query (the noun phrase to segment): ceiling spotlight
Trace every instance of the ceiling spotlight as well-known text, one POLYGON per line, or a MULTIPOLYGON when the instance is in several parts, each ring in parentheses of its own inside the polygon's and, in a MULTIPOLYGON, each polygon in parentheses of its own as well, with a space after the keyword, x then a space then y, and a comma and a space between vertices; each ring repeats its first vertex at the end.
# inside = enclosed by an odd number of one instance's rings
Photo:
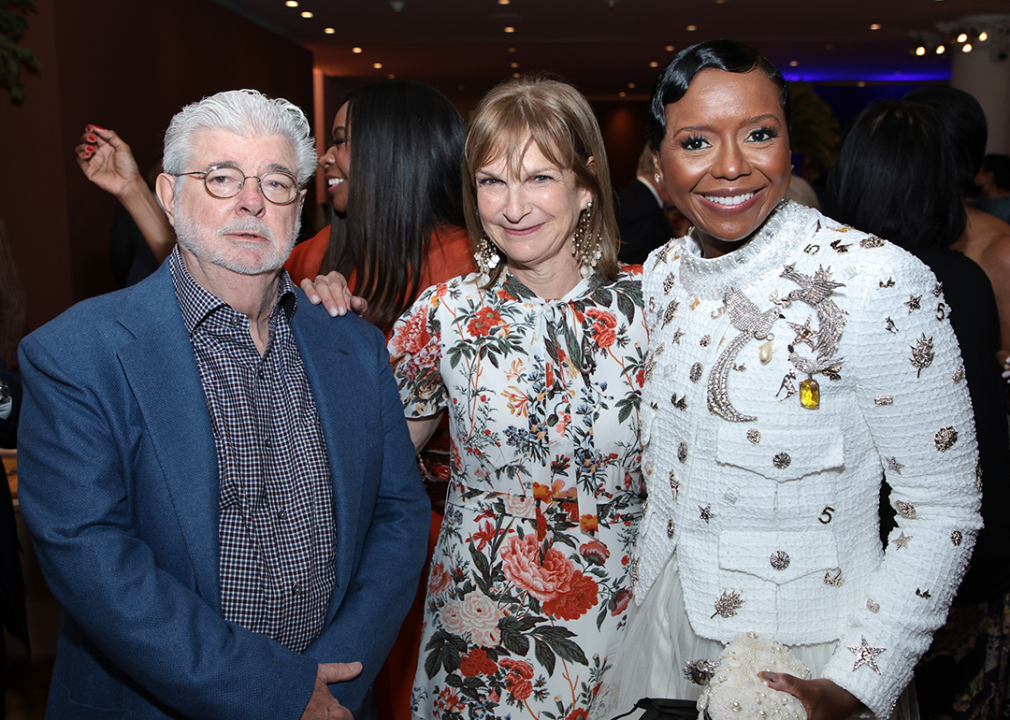
POLYGON ((395 79, 395 74, 391 73, 387 75, 388 79, 395 79))
POLYGON ((984 42, 988 39, 988 35, 987 32, 983 31, 979 33, 978 37, 978 41, 980 42, 984 42))
POLYGON ((311 18, 314 16, 312 12, 308 11, 304 11, 301 13, 301 17, 306 18, 306 19, 311 18))
POLYGON ((671 45, 667 45, 666 47, 665 45, 665 51, 668 52, 672 52, 675 50, 675 46, 671 45))
POLYGON ((373 64, 373 68, 376 69, 381 69, 382 67, 382 63, 377 62, 373 64))
POLYGON ((295 0, 288 0, 285 2, 285 6, 293 8, 298 6, 300 4, 295 0))
POLYGON ((335 29, 331 27, 329 27, 324 29, 324 33, 330 35, 335 34, 335 29))
POLYGON ((360 47, 353 47, 352 49, 352 53, 357 54, 359 54, 363 52, 362 48, 360 47))
POLYGON ((926 48, 923 46, 918 46, 915 50, 915 55, 920 56, 920 57, 925 55, 926 53, 926 48))
POLYGON ((658 62, 653 61, 649 63, 649 67, 651 68, 655 68, 658 67, 658 62))
POLYGON ((626 86, 630 89, 634 89, 636 87, 635 83, 628 83, 628 86, 626 86))
POLYGON ((626 92, 622 91, 620 92, 619 93, 619 97, 626 97, 626 92))
POLYGON ((518 50, 514 47, 509 47, 508 50, 509 53, 514 53, 518 50))
POLYGON ((941 55, 945 53, 945 46, 941 44, 941 45, 937 46, 936 51, 935 51, 937 55, 941 55))
POLYGON ((519 63, 517 62, 512 62, 510 65, 510 67, 514 69, 519 67, 519 63))
POLYGON ((956 41, 959 43, 964 43, 967 41, 968 37, 967 33, 962 32, 957 36, 956 41))
POLYGON ((510 0, 498 0, 498 4, 501 5, 508 5, 510 4, 510 0))
POLYGON ((697 30, 697 26, 695 25, 688 25, 685 29, 689 32, 693 32, 697 30))
POLYGON ((866 85, 867 84, 863 81, 859 81, 858 83, 857 81, 857 87, 865 87, 866 85))
POLYGON ((870 25, 871 32, 872 31, 880 30, 882 26, 878 23, 874 23, 870 25))
POLYGON ((796 67, 799 65, 798 61, 794 60, 793 60, 789 62, 789 66, 792 67, 796 67))
POLYGON ((962 47, 962 52, 965 53, 969 53, 971 52, 973 48, 971 44, 969 43, 965 43, 962 47))
POLYGON ((505 33, 513 33, 515 32, 515 28, 511 26, 507 26, 503 29, 505 33))
POLYGON ((518 78, 521 76, 520 73, 517 72, 512 74, 512 77, 517 79, 518 78))

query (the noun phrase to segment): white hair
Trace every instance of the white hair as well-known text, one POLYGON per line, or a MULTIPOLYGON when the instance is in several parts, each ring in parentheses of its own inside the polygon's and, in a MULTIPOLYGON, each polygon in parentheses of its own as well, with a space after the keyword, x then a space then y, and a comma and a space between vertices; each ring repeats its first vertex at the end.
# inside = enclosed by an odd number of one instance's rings
POLYGON ((186 167, 190 157, 193 133, 202 129, 221 129, 246 137, 282 135, 289 141, 298 158, 297 179, 300 186, 305 184, 317 166, 317 155, 308 120, 300 108, 281 98, 271 99, 257 91, 245 89, 218 93, 186 106, 174 116, 165 134, 163 165, 167 174, 178 174, 193 170, 186 167))

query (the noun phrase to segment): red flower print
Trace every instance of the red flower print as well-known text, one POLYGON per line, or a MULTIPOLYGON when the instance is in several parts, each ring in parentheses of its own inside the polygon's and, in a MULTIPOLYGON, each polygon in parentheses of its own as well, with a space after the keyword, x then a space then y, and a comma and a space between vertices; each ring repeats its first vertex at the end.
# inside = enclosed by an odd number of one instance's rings
POLYGON ((630 557, 628 555, 624 555, 621 560, 621 564, 625 566, 627 566, 628 565, 630 561, 630 557))
POLYGON ((499 660, 499 666, 508 670, 516 673, 523 678, 528 679, 532 679, 534 674, 533 667, 527 662, 506 657, 499 660))
POLYGON ((551 487, 534 482, 533 485, 533 489, 534 499, 541 502, 550 503, 553 498, 553 491, 551 487))
POLYGON ((416 353, 428 345, 430 338, 427 328, 426 317, 427 311, 423 308, 412 315, 397 331, 392 340, 393 347, 397 355, 407 355, 416 353))
POLYGON ((448 292, 448 288, 446 283, 439 283, 436 287, 436 297, 441 298, 445 296, 448 292))
POLYGON ((615 606, 611 613, 612 616, 618 616, 626 610, 633 596, 633 591, 629 588, 625 588, 620 590, 615 597, 615 606))
POLYGON ((602 566, 609 557, 610 553, 604 544, 597 540, 593 540, 582 545, 579 549, 580 553, 589 563, 602 566))
POLYGON ((594 325, 601 324, 607 328, 612 328, 616 327, 617 323, 616 319, 612 313, 595 308, 591 308, 586 311, 586 315, 594 320, 594 325))
POLYGON ((538 541, 542 541, 546 535, 546 525, 547 527, 546 517, 540 508, 538 503, 536 510, 536 528, 538 541))
POLYGON ((443 563, 439 562, 432 565, 429 578, 429 595, 435 596, 443 593, 450 587, 452 580, 450 573, 446 570, 443 563))
POLYGON ((468 654, 463 656, 460 661, 460 670, 463 676, 468 677, 474 677, 481 674, 491 675, 497 670, 497 664, 488 658, 484 649, 479 648, 475 648, 468 654))
POLYGON ((566 720, 587 720, 588 716, 588 710, 583 708, 576 708, 567 716, 566 720))
POLYGON ((598 584, 589 576, 584 574, 580 571, 576 571, 572 577, 570 590, 566 592, 558 592, 549 600, 543 604, 543 612, 553 617, 568 620, 576 620, 597 604, 598 584))
POLYGON ((585 514, 580 517, 580 527, 584 532, 595 533, 598 529, 598 516, 591 514, 585 514))
POLYGON ((530 680, 525 679, 514 673, 509 673, 506 677, 506 682, 508 689, 515 698, 517 700, 521 702, 527 700, 532 693, 532 684, 530 680))
POLYGON ((559 593, 566 593, 570 587, 572 576, 575 571, 573 563, 561 552, 553 547, 548 549, 541 558, 541 547, 536 535, 528 534, 521 539, 516 535, 511 536, 501 549, 503 568, 506 579, 542 602, 550 599, 559 593))
POLYGON ((635 377, 636 383, 640 388, 644 386, 644 381, 645 369, 643 368, 637 372, 635 377))
POLYGON ((486 336, 496 327, 502 323, 502 319, 498 312, 491 308, 484 307, 480 309, 468 325, 468 331, 472 337, 482 337, 486 336))
POLYGON ((507 302, 516 300, 516 298, 506 291, 502 289, 497 291, 497 296, 502 300, 507 302))
POLYGON ((471 542, 477 542, 476 550, 481 551, 486 547, 488 543, 493 542, 496 535, 495 529, 489 519, 479 526, 478 532, 474 533, 471 538, 471 542))

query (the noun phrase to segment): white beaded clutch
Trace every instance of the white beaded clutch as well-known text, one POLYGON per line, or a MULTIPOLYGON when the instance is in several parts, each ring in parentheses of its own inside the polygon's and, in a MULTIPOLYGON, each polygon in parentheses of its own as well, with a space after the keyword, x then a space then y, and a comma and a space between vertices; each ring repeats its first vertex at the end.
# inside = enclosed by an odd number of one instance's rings
POLYGON ((685 674, 700 679, 708 675, 708 682, 698 700, 699 720, 706 718, 713 720, 806 720, 806 714, 801 702, 794 696, 768 687, 757 673, 764 671, 784 672, 803 679, 811 679, 810 670, 792 654, 791 650, 758 633, 742 633, 733 638, 720 654, 717 662, 696 661, 685 667, 685 674))

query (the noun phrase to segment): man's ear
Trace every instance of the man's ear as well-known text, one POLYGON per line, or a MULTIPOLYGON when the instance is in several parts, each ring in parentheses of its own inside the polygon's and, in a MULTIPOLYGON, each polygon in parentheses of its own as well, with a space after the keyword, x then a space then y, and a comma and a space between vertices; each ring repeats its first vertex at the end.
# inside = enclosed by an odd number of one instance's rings
POLYGON ((155 184, 155 190, 157 197, 169 220, 173 227, 175 226, 174 217, 174 202, 176 177, 165 173, 158 174, 155 184))

